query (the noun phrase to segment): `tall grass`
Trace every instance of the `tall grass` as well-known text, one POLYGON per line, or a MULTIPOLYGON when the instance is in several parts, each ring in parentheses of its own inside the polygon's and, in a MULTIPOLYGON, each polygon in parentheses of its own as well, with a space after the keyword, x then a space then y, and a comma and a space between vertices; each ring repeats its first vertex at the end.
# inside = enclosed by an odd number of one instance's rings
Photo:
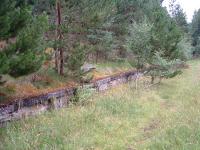
POLYGON ((13 150, 40 149, 44 150, 55 149, 64 149, 68 150, 79 149, 106 149, 110 150, 133 149, 150 149, 154 150, 171 149, 177 150, 178 149, 198 149, 200 146, 200 88, 200 74, 200 61, 190 62, 190 68, 184 71, 183 75, 177 77, 173 79, 165 80, 162 84, 150 88, 150 89, 135 91, 134 88, 134 83, 126 84, 110 90, 104 93, 96 94, 91 98, 87 102, 85 105, 73 105, 67 108, 56 111, 48 112, 43 115, 10 124, 5 128, 0 129, 0 149, 5 150, 13 150))

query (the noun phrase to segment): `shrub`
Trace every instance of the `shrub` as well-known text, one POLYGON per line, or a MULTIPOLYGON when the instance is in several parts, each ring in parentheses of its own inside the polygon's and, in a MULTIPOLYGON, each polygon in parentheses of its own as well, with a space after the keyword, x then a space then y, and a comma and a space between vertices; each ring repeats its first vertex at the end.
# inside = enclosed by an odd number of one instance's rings
POLYGON ((178 75, 179 74, 183 73, 182 72, 178 66, 180 66, 177 64, 180 64, 180 60, 168 60, 162 57, 162 53, 158 52, 156 53, 155 54, 153 58, 153 62, 152 60, 151 66, 148 71, 147 74, 151 76, 151 83, 153 84, 155 79, 158 77, 159 79, 160 77, 160 82, 162 78, 172 78, 178 75))
POLYGON ((9 74, 14 77, 18 77, 19 76, 28 74, 32 73, 36 71, 41 67, 43 60, 43 56, 39 55, 37 55, 33 52, 30 50, 29 50, 24 53, 18 54, 20 55, 13 56, 13 57, 12 61, 10 61, 10 69, 9 74))
POLYGON ((89 87, 85 87, 87 86, 83 87, 79 87, 78 89, 76 89, 74 98, 72 100, 73 103, 76 103, 80 105, 84 105, 88 103, 90 101, 88 101, 92 96, 95 92, 96 90, 89 87))

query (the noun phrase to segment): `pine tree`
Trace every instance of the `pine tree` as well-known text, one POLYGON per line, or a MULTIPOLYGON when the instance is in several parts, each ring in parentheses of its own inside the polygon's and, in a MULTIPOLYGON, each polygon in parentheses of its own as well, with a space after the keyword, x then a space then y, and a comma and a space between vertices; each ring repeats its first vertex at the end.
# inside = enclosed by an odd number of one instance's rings
POLYGON ((127 47, 129 51, 133 52, 133 53, 135 56, 135 58, 130 58, 132 59, 128 61, 132 64, 132 65, 138 69, 143 69, 146 64, 151 63, 153 54, 152 52, 150 40, 151 38, 151 31, 152 25, 146 22, 142 22, 144 23, 138 23, 140 24, 135 23, 131 25, 130 24, 129 31, 129 35, 127 38, 127 47))
POLYGON ((1 7, 1 8, 0 12, 3 17, 8 15, 9 19, 12 22, 7 23, 10 25, 8 31, 7 29, 5 33, 5 28, 2 29, 0 33, 2 38, 9 38, 13 36, 17 37, 16 38, 16 42, 9 45, 4 50, 0 52, 0 74, 9 74, 15 77, 28 74, 34 72, 38 70, 42 64, 43 56, 43 50, 45 49, 44 38, 44 33, 48 27, 47 22, 47 18, 45 14, 38 16, 32 16, 29 8, 30 8, 25 1, 12 1, 7 1, 4 3, 5 7, 8 12, 6 13, 3 11, 4 7, 1 7), (6 8, 12 8, 13 10, 12 11, 6 8), (16 30, 13 28, 16 27, 16 30), (14 12, 15 14, 11 13, 14 12))
POLYGON ((3 0, 1 1, 0 10, 0 39, 7 39, 10 37, 16 36, 17 33, 24 27, 31 17, 30 9, 26 3, 19 3, 19 1, 15 0, 3 0))
POLYGON ((199 41, 200 37, 200 8, 199 10, 195 12, 192 20, 191 27, 191 32, 193 40, 193 43, 192 44, 195 48, 194 54, 199 54, 200 48, 199 50, 200 44, 199 46, 200 42, 199 43, 200 39, 199 41))
POLYGON ((150 7, 152 12, 146 15, 147 22, 139 23, 134 23, 130 27, 129 36, 127 41, 128 48, 132 51, 135 56, 135 60, 131 60, 136 64, 137 68, 144 68, 146 64, 150 66, 149 69, 149 74, 152 78, 152 83, 156 77, 165 77, 172 74, 176 74, 176 70, 172 70, 173 66, 172 68, 171 62, 176 62, 175 60, 179 58, 179 50, 178 45, 182 38, 182 33, 176 23, 168 14, 166 10, 162 8, 158 2, 154 1, 154 3, 149 4, 146 10, 143 6, 144 12, 144 16, 148 12, 150 7))
POLYGON ((176 0, 172 0, 170 3, 170 12, 172 17, 175 21, 177 25, 181 28, 182 31, 187 33, 188 31, 188 25, 185 12, 183 10, 180 5, 181 4, 176 4, 176 2, 175 4, 176 0))

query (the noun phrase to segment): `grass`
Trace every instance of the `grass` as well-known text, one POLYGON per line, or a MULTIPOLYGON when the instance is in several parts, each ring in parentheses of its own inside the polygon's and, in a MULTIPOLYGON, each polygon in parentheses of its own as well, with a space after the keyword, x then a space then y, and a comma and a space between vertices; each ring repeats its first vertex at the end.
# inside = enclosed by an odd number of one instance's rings
POLYGON ((96 65, 96 69, 97 70, 93 71, 94 79, 98 79, 99 78, 104 77, 118 73, 124 72, 129 70, 133 70, 134 68, 129 64, 127 60, 114 60, 116 61, 105 62, 97 63, 96 65))
MULTIPOLYGON (((75 77, 65 76, 58 76, 58 74, 57 74, 52 66, 55 65, 50 63, 49 66, 43 66, 38 72, 34 73, 34 74, 38 74, 38 75, 41 79, 34 81, 34 82, 30 80, 32 78, 33 74, 30 75, 24 76, 17 78, 13 78, 8 75, 4 76, 5 80, 7 81, 5 85, 3 86, 0 85, 0 103, 4 103, 5 102, 13 99, 16 98, 26 97, 35 95, 43 93, 67 86, 76 84, 76 82, 73 78, 75 77), (1 94, 5 95, 7 96, 1 96, 1 94)), ((128 62, 123 61, 121 62, 111 62, 99 63, 95 65, 97 69, 92 72, 91 72, 94 79, 100 78, 103 77, 131 69, 133 68, 128 64, 128 62)))
POLYGON ((200 74, 200 61, 190 61, 190 68, 185 70, 183 74, 175 78, 163 81, 163 83, 145 90, 141 89, 139 91, 135 91, 132 83, 120 86, 112 89, 104 93, 98 94, 87 100, 86 105, 73 105, 67 108, 56 111, 48 112, 42 115, 10 124, 5 128, 0 129, 0 149, 5 150, 24 150, 32 149, 51 150, 64 149, 68 150, 79 149, 92 149, 101 150, 99 149, 115 150, 128 149, 133 150, 137 149, 168 150, 196 150, 200 148, 200 103, 199 99, 200 95, 200 74))
POLYGON ((134 68, 126 61, 128 60, 121 60, 121 61, 105 62, 103 64, 103 62, 96 64, 97 70, 99 73, 110 74, 111 74, 122 71, 126 71, 134 68))

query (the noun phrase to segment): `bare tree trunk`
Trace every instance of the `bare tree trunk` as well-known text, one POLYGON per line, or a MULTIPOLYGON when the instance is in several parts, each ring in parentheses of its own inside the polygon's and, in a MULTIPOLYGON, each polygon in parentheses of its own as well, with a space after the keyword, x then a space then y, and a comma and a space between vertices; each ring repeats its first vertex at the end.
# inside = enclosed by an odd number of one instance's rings
POLYGON ((58 47, 58 30, 56 27, 56 36, 55 43, 56 41, 55 52, 55 69, 58 74, 59 72, 59 60, 58 47))
POLYGON ((55 69, 58 74, 59 72, 59 67, 58 69, 59 65, 58 62, 59 64, 59 60, 58 56, 59 58, 58 51, 58 36, 59 38, 58 31, 58 21, 57 6, 57 0, 56 2, 56 7, 55 11, 56 17, 56 27, 55 36, 56 34, 55 40, 56 44, 55 42, 55 69))
POLYGON ((62 34, 61 27, 62 23, 61 14, 61 5, 60 0, 57 0, 56 4, 57 16, 57 38, 59 42, 59 46, 57 50, 56 58, 56 62, 57 70, 60 75, 63 75, 64 73, 64 60, 63 49, 60 44, 61 44, 62 38, 62 34), (59 57, 58 55, 59 53, 59 57))

